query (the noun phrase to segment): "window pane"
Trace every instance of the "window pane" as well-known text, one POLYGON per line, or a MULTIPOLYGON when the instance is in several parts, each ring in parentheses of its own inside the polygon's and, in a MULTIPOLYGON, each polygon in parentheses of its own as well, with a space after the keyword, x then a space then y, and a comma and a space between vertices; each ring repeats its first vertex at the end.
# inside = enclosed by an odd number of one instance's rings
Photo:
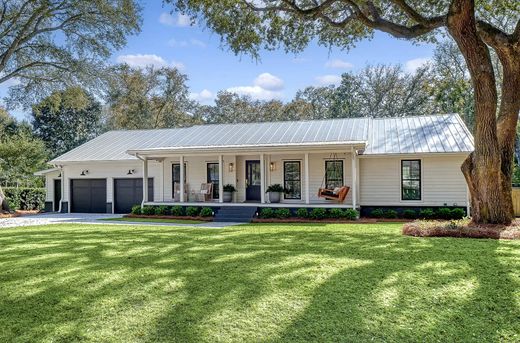
POLYGON ((420 160, 401 160, 402 172, 401 170, 402 178, 402 200, 421 200, 421 164, 420 160))
POLYGON ((300 162, 296 161, 292 162, 284 162, 284 186, 287 190, 287 192, 284 196, 285 199, 301 199, 301 175, 300 162))
POLYGON ((341 187, 344 185, 343 174, 343 161, 325 161, 326 184, 326 188, 333 189, 331 188, 341 187))

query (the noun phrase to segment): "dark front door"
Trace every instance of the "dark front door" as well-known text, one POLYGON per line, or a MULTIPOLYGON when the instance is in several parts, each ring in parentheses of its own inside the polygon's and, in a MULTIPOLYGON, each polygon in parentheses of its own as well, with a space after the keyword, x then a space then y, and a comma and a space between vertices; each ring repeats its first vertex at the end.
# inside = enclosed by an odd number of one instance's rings
POLYGON ((217 163, 207 163, 207 182, 213 184, 212 189, 212 195, 213 199, 218 199, 219 197, 219 164, 217 163))
MULTIPOLYGON (((140 205, 142 201, 143 189, 143 182, 142 178, 123 178, 121 179, 114 179, 114 213, 131 213, 131 208, 135 205, 140 205)), ((153 178, 148 178, 148 197, 149 201, 153 201, 153 178)))
POLYGON ((59 210, 59 204, 61 200, 61 180, 59 179, 55 179, 54 182, 54 200, 53 205, 55 213, 56 212, 59 210))
POLYGON ((246 201, 261 201, 261 177, 260 160, 250 160, 246 162, 246 201))
POLYGON ((71 213, 107 213, 106 198, 106 179, 73 179, 71 182, 71 213))

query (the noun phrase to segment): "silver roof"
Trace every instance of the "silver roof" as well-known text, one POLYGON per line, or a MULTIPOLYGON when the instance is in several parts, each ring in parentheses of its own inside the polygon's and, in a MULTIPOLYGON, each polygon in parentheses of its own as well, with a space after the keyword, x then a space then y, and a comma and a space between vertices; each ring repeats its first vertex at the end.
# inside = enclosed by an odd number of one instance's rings
POLYGON ((365 154, 381 154, 469 152, 473 150, 473 138, 457 114, 446 115, 374 119, 370 118, 351 118, 305 121, 202 125, 185 128, 121 131, 110 131, 54 159, 50 163, 70 162, 129 160, 136 159, 127 151, 152 150, 169 150, 180 152, 184 149, 188 150, 213 148, 214 149, 235 147, 246 148, 293 145, 297 146, 322 145, 361 144, 365 145, 365 154))

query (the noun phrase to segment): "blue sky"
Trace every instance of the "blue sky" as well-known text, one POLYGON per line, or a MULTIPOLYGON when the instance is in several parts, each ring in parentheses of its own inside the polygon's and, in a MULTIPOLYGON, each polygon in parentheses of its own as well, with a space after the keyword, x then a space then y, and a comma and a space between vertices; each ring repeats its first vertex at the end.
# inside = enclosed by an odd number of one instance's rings
MULTIPOLYGON (((399 40, 378 32, 372 41, 363 41, 350 51, 345 51, 312 45, 298 55, 286 54, 282 51, 262 52, 260 61, 253 60, 248 56, 237 56, 221 46, 218 35, 200 27, 190 26, 188 20, 176 13, 170 14, 169 9, 162 7, 160 1, 149 1, 144 4, 142 32, 138 35, 129 37, 127 46, 123 50, 115 52, 111 62, 126 62, 135 66, 143 66, 147 64, 177 66, 189 77, 188 83, 193 98, 207 104, 211 104, 217 91, 227 89, 259 99, 279 99, 285 101, 291 100, 297 90, 312 85, 324 85, 337 82, 342 72, 359 70, 367 64, 388 63, 400 63, 408 70, 413 70, 429 59, 432 55, 434 46, 426 44, 415 45, 407 41, 399 40)), ((27 117, 24 113, 16 111, 15 115, 20 118, 27 117)), ((5 86, 0 88, 0 94, 5 94, 5 86)))

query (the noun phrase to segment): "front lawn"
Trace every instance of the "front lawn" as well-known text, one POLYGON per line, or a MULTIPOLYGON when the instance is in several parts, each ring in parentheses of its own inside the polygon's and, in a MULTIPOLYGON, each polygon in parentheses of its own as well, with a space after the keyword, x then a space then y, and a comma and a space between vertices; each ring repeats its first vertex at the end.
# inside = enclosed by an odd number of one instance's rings
POLYGON ((111 221, 134 222, 145 222, 158 223, 181 224, 197 224, 208 223, 205 221, 186 219, 173 219, 151 218, 147 218, 125 217, 119 217, 117 218, 107 218, 99 219, 100 221, 104 221, 106 220, 111 221))
POLYGON ((257 224, 219 229, 177 228, 161 226, 115 225, 60 225, 0 230, 0 342, 71 342, 76 341, 107 342, 250 342, 254 341, 285 342, 385 342, 520 341, 520 241, 508 241, 442 238, 419 238, 400 236, 401 224, 306 224, 257 224))

